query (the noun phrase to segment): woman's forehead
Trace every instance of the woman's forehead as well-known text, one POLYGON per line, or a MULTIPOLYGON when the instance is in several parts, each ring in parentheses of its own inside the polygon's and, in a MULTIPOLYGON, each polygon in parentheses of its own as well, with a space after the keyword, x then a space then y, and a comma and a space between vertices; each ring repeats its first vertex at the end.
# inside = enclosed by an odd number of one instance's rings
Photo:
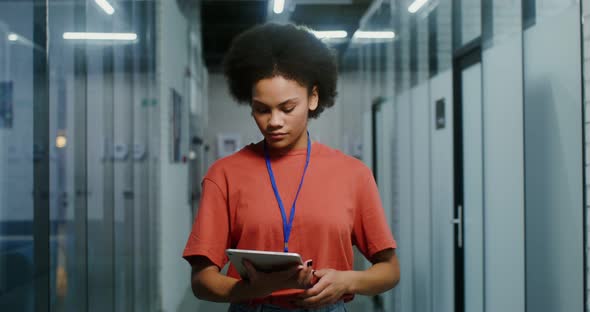
POLYGON ((297 81, 290 79, 285 78, 282 76, 275 76, 275 77, 263 79, 254 84, 253 89, 253 97, 288 97, 299 96, 302 92, 306 92, 306 87, 302 86, 297 81))

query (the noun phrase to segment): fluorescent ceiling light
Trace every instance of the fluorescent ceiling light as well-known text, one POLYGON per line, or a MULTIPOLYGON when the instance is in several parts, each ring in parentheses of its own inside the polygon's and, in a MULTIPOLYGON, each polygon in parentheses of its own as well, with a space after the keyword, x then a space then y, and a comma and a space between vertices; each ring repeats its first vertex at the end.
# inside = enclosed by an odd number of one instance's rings
POLYGON ((322 39, 329 39, 346 38, 348 35, 347 31, 339 30, 337 31, 312 31, 312 32, 317 38, 322 39))
POLYGON ((132 41, 137 39, 137 35, 134 33, 99 33, 77 32, 66 32, 62 35, 64 39, 73 40, 119 40, 132 41))
POLYGON ((8 40, 11 41, 17 41, 19 39, 18 35, 14 33, 10 33, 8 36, 8 40))
POLYGON ((112 5, 106 0, 95 0, 95 1, 107 14, 112 15, 114 12, 115 11, 112 5))
POLYGON ((411 13, 415 13, 421 9, 428 1, 429 0, 416 0, 408 7, 408 11, 411 13))
POLYGON ((274 0, 273 10, 275 14, 280 14, 283 12, 285 3, 285 0, 274 0))
POLYGON ((395 37, 395 33, 392 31, 356 31, 353 37, 355 38, 370 39, 392 39, 395 37))

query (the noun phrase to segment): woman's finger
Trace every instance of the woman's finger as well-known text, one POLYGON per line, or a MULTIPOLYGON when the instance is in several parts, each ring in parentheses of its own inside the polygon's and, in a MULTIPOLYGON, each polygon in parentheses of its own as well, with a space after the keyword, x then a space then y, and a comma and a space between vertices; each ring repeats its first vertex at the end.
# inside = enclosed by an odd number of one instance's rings
POLYGON ((332 299, 334 294, 331 292, 331 288, 329 287, 325 287, 319 294, 303 299, 301 299, 300 304, 306 308, 310 308, 322 306, 328 303, 332 299))
POLYGON ((304 292, 299 295, 299 298, 303 299, 308 298, 310 298, 318 295, 324 291, 329 285, 329 282, 323 281, 324 280, 320 280, 310 288, 305 290, 304 292))
POLYGON ((305 271, 304 273, 303 280, 301 284, 303 288, 309 288, 313 286, 312 281, 313 277, 312 273, 313 271, 310 267, 310 269, 305 271))
POLYGON ((313 274, 315 271, 313 267, 313 262, 314 261, 310 260, 306 262, 306 268, 304 278, 304 280, 302 284, 303 288, 307 289, 313 286, 313 282, 314 276, 313 274))
POLYGON ((333 293, 326 296, 320 300, 313 304, 308 305, 308 308, 316 308, 324 306, 333 304, 337 302, 340 298, 340 297, 333 293))

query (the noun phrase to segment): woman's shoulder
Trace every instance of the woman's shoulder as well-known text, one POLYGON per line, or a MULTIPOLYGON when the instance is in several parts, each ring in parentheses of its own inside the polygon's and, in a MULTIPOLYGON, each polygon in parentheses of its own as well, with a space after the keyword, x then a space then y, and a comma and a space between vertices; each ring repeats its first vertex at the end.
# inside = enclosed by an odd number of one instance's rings
POLYGON ((238 169, 248 168, 255 163, 260 162, 260 156, 257 150, 256 144, 251 143, 251 144, 245 146, 238 151, 228 156, 223 157, 213 162, 209 168, 205 177, 211 179, 218 178, 225 175, 238 169))
POLYGON ((342 169, 347 169, 343 171, 345 171, 359 175, 372 175, 371 169, 361 160, 357 158, 344 153, 344 152, 321 143, 316 143, 319 148, 318 154, 323 163, 323 165, 331 167, 337 167, 333 169, 341 168, 342 169))

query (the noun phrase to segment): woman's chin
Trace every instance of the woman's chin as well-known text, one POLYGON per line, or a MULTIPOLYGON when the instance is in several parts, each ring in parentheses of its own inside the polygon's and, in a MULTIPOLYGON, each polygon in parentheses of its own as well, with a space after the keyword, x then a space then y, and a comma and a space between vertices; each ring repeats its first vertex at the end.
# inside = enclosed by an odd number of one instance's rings
POLYGON ((272 142, 268 145, 271 150, 283 150, 288 149, 290 145, 289 146, 288 142, 272 142))
POLYGON ((269 148, 274 151, 286 152, 287 151, 291 149, 292 145, 288 140, 271 140, 267 139, 267 143, 269 148))

